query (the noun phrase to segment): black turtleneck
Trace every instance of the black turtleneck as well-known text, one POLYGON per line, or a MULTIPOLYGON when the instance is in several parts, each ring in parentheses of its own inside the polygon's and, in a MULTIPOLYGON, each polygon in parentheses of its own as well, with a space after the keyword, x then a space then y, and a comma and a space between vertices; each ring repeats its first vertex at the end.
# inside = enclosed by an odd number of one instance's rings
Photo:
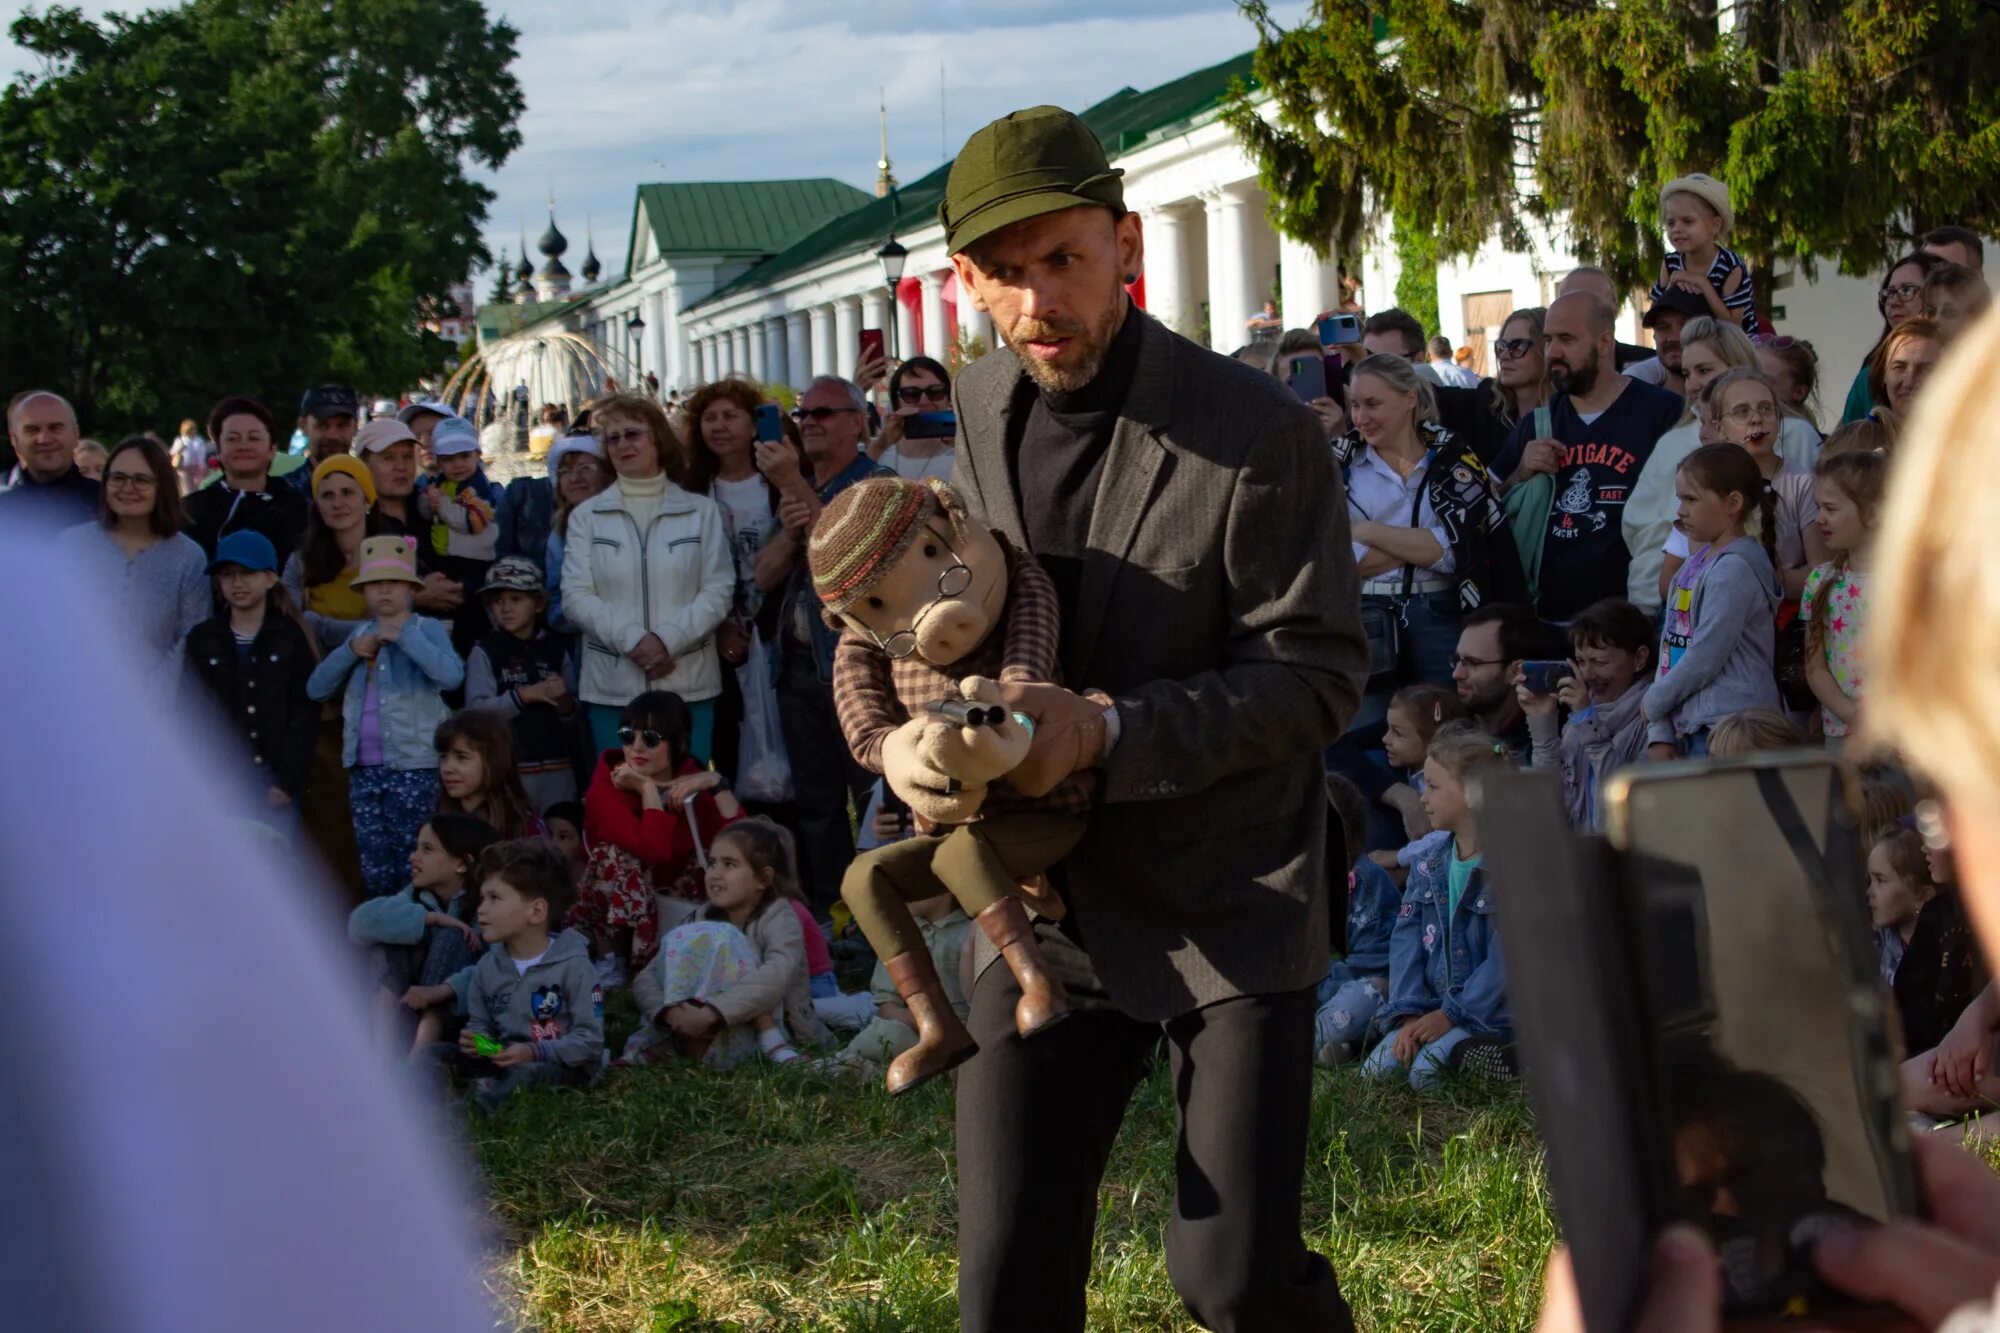
POLYGON ((1028 546, 1054 584, 1060 604, 1065 659, 1075 623, 1082 563, 1103 463, 1135 370, 1142 339, 1142 319, 1135 306, 1128 305, 1127 316, 1112 341, 1097 375, 1080 389, 1062 394, 1038 389, 1025 375, 1010 418, 1009 459, 1028 546))

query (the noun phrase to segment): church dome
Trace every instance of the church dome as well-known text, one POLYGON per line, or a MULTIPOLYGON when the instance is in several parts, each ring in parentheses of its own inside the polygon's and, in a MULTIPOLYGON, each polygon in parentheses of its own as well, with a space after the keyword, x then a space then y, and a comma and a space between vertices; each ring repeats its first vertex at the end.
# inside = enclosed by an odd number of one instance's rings
POLYGON ((568 242, 558 228, 552 210, 548 227, 539 239, 537 245, 538 251, 553 263, 568 249, 568 242))

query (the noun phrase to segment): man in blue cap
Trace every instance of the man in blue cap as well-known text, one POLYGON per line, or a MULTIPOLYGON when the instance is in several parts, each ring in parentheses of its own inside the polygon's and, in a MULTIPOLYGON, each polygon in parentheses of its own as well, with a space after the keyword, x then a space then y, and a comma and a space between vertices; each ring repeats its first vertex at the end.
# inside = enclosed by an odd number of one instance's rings
POLYGON ((1096 137, 1075 115, 1039 106, 981 128, 953 163, 941 212, 961 292, 991 316, 1005 348, 970 365, 953 385, 959 420, 953 483, 977 515, 1041 564, 1058 589, 1063 681, 1001 687, 1038 724, 1029 762, 1055 774, 1090 772, 1095 790, 1088 832, 1052 877, 1069 910, 1061 924, 1038 920, 1036 938, 1078 1012, 1029 1039, 1016 1034, 1012 969, 982 966, 968 1024, 982 1051, 962 1070, 957 1096, 960 1310, 967 1331, 1083 1329, 1097 1189, 1127 1103, 1164 1035, 1180 1117, 1176 1193, 1165 1244, 1170 1277, 1194 1318, 1216 1330, 1345 1330, 1354 1327, 1331 1266, 1302 1243, 1298 1218, 1310 1108, 1315 991, 1330 958, 1329 883, 1344 882, 1345 855, 1329 848, 1321 750, 1342 734, 1357 705, 1368 659, 1341 485, 1316 418, 1279 380, 1183 340, 1137 308, 1127 293, 1143 269, 1143 232, 1096 137))

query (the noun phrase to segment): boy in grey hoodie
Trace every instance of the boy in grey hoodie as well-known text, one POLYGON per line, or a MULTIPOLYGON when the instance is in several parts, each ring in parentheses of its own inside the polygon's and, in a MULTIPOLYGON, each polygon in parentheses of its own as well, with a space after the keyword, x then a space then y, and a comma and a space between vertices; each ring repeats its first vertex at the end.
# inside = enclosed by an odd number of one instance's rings
POLYGON ((600 1073, 603 1044, 602 1004, 598 976, 583 936, 574 930, 551 931, 566 915, 574 895, 568 857, 539 838, 494 844, 482 857, 479 869, 481 899, 477 914, 481 935, 490 947, 473 969, 467 1001, 468 1020, 457 1044, 437 1043, 425 1055, 434 1066, 475 1076, 472 1097, 477 1108, 490 1111, 518 1088, 546 1084, 587 1084, 600 1073))
POLYGON ((1684 633, 1676 635, 1674 600, 1681 589, 1670 589, 1660 656, 1660 678, 1646 691, 1643 706, 1651 745, 1671 745, 1690 754, 1706 754, 1707 731, 1721 719, 1748 709, 1781 709, 1774 669, 1775 619, 1783 588, 1766 549, 1757 538, 1742 535, 1713 555, 1692 591, 1689 621, 1684 633))

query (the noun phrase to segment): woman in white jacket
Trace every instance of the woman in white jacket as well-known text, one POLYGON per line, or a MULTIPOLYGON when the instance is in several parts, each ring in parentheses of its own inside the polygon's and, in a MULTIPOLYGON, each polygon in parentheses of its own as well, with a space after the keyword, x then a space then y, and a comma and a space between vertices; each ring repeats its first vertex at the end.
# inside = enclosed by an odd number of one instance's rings
POLYGON ((569 519, 561 576, 564 616, 584 633, 579 689, 597 752, 617 747, 618 713, 633 697, 649 689, 671 690, 689 705, 693 723, 690 752, 707 764, 713 735, 714 701, 723 687, 714 634, 731 607, 736 572, 721 513, 713 501, 682 488, 688 474, 686 452, 657 402, 639 395, 619 394, 595 404, 592 425, 618 478, 609 488, 576 506, 569 519))

